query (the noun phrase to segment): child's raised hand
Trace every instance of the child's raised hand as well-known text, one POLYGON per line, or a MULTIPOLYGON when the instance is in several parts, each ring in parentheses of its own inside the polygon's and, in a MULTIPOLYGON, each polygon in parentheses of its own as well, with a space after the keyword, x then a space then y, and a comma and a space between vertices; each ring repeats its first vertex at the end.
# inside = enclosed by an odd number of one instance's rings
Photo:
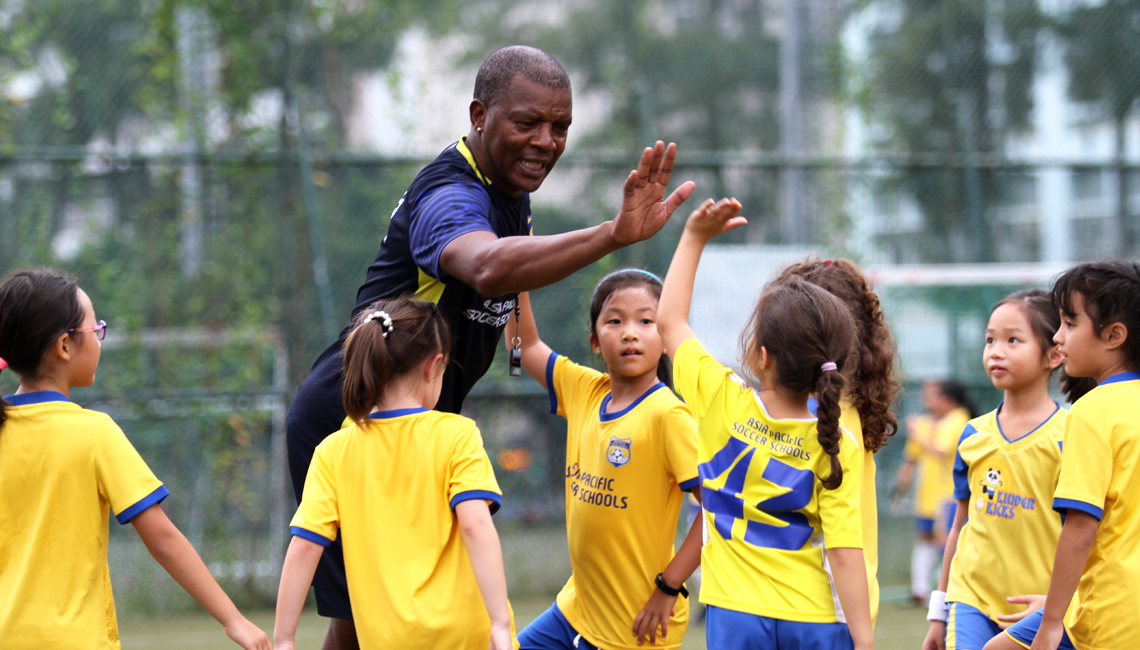
POLYGON ((265 632, 244 617, 238 619, 225 627, 225 632, 229 638, 246 650, 273 650, 273 646, 265 632))
POLYGON ((746 224, 747 220, 743 217, 737 216, 742 207, 736 199, 725 198, 715 203, 712 199, 708 199, 689 215, 684 231, 704 242, 724 233, 746 224))

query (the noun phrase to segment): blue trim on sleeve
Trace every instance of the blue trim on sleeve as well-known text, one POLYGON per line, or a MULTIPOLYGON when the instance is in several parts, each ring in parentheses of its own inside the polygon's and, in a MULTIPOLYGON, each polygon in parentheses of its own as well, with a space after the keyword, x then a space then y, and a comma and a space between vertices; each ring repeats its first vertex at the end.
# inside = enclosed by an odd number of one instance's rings
POLYGON ((960 447, 963 442, 972 435, 978 433, 972 424, 967 424, 958 442, 953 469, 953 480, 954 484, 953 499, 966 499, 970 497, 970 488, 968 474, 969 467, 962 458, 960 452, 960 447))
POLYGON ((559 355, 553 350, 548 358, 546 370, 546 381, 549 398, 550 414, 556 414, 558 409, 558 400, 554 385, 554 371, 557 359, 559 355))
POLYGON ((485 500, 493 502, 489 506, 490 512, 493 516, 500 508, 501 504, 501 495, 492 491, 482 490, 470 490, 458 494, 453 497, 450 502, 450 508, 454 511, 457 505, 463 501, 472 500, 485 500))
POLYGON ((1101 386, 1109 384, 1127 381, 1140 380, 1140 370, 1134 370, 1111 376, 1098 384, 1101 386))
POLYGON ((120 525, 125 525, 136 516, 148 508, 159 503, 169 496, 169 493, 165 486, 160 485, 157 489, 120 513, 116 515, 116 519, 120 525))
POLYGON ((612 397, 612 393, 605 396, 602 401, 600 406, 599 415, 601 422, 607 422, 615 420, 628 413, 635 408, 651 394, 662 388, 666 388, 664 383, 658 382, 649 389, 630 405, 618 412, 610 413, 606 413, 605 410, 612 397))
POLYGON ((319 534, 297 526, 291 526, 290 530, 292 535, 317 544, 323 547, 327 547, 334 541, 319 534))
POLYGON ((368 418, 375 419, 387 419, 426 412, 430 410, 422 407, 413 407, 411 408, 396 409, 384 411, 378 411, 370 414, 368 418))
POLYGON ((1103 513, 1103 509, 1091 504, 1073 499, 1055 498, 1052 506, 1054 510, 1063 514, 1069 510, 1075 510, 1080 511, 1095 517, 1098 521, 1102 519, 1103 513))
POLYGON ((680 484, 678 488, 682 491, 689 491, 700 486, 700 482, 701 480, 699 476, 697 476, 680 484))
POLYGON ((6 396, 2 399, 10 406, 20 406, 58 401, 61 402, 67 402, 71 401, 67 397, 60 393, 55 391, 37 391, 15 395, 6 396))

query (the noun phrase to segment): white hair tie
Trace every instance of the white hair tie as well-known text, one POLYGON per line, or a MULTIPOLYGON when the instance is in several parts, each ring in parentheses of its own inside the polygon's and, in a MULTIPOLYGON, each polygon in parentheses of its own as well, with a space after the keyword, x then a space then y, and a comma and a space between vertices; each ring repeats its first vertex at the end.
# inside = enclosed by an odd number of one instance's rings
POLYGON ((393 321, 388 313, 382 310, 378 310, 365 317, 365 318, 362 324, 366 324, 378 318, 382 319, 381 323, 383 328, 382 336, 386 339, 389 333, 394 331, 393 321))
POLYGON ((837 371, 838 368, 836 362, 832 361, 827 361, 821 365, 822 372, 826 372, 837 371))

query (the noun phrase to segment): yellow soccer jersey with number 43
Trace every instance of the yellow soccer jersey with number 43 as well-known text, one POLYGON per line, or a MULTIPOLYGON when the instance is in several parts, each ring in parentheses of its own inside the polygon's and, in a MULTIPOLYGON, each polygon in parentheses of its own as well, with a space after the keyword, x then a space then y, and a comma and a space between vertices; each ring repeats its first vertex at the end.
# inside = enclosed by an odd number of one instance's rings
POLYGON ((453 510, 462 500, 487 500, 493 513, 498 509, 501 494, 475 422, 462 416, 416 408, 373 413, 366 427, 355 424, 329 436, 316 449, 306 477, 302 501, 291 523, 293 535, 326 546, 341 534, 348 587, 361 648, 486 650, 490 636, 490 623, 453 510))
POLYGON ((715 606, 777 619, 805 622, 846 622, 830 572, 825 552, 827 548, 862 548, 860 447, 849 431, 841 430, 839 458, 844 480, 836 490, 824 489, 818 477, 830 474, 830 461, 817 441, 816 419, 772 419, 756 393, 730 369, 715 361, 696 338, 684 341, 674 355, 675 386, 697 416, 699 435, 698 455, 707 542, 703 548, 701 601, 715 606))
POLYGON ((968 519, 961 531, 949 578, 946 601, 964 603, 977 609, 996 621, 996 617, 1024 611, 1024 605, 1008 603, 1006 597, 1027 594, 1045 594, 1048 590, 1061 522, 1060 517, 1049 507, 1061 460, 1063 431, 1067 411, 1059 406, 1049 418, 1028 434, 1014 441, 1007 440, 998 421, 998 409, 971 420, 961 434, 954 467, 955 499, 968 499, 968 519))
POLYGON ((1137 624, 1137 587, 1140 583, 1140 472, 1140 372, 1132 371, 1110 377, 1077 401, 1071 409, 1065 425, 1064 449, 1053 508, 1062 512, 1079 510, 1100 519, 1090 554, 1079 583, 1075 603, 1069 607, 1065 623, 1072 641, 1081 650, 1140 648, 1140 628, 1137 624))
MULTIPOLYGON (((604 412, 610 398, 609 377, 552 353, 548 361, 547 378, 551 410, 567 418, 566 506, 568 538, 573 574, 558 595, 556 604, 567 620, 590 644, 609 650, 633 650, 639 648, 632 623, 655 589, 654 577, 665 568, 675 555, 674 540, 684 490, 697 487, 696 426, 690 411, 665 385, 660 383, 628 407, 615 413, 604 412)), ((688 622, 688 600, 678 597, 666 641, 658 637, 656 648, 679 648, 688 622)))

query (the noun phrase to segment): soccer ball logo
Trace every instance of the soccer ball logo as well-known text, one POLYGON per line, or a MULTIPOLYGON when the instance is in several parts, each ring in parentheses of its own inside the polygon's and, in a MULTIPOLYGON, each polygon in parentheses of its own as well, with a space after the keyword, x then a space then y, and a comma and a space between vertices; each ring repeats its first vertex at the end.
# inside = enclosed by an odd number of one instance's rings
POLYGON ((615 436, 611 436, 606 452, 606 459, 615 467, 620 467, 628 463, 631 458, 631 450, 632 438, 618 438, 615 436))

